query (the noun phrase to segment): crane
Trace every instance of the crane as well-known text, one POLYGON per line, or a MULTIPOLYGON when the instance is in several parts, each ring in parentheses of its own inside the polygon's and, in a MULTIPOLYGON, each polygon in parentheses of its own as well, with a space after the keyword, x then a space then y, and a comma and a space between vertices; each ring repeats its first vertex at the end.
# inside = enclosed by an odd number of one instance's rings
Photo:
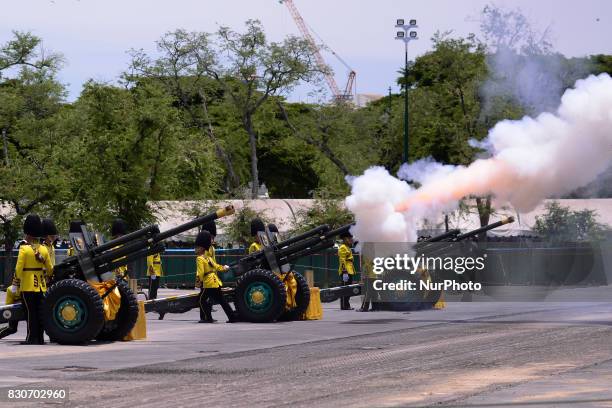
POLYGON ((315 59, 319 68, 324 72, 325 79, 336 101, 350 101, 353 96, 353 91, 355 84, 356 72, 335 52, 330 47, 326 46, 331 52, 349 71, 347 82, 343 91, 341 91, 333 75, 326 70, 327 65, 321 53, 319 48, 313 38, 307 25, 292 0, 279 0, 280 3, 286 5, 299 30, 303 36, 311 46, 313 50, 315 59))

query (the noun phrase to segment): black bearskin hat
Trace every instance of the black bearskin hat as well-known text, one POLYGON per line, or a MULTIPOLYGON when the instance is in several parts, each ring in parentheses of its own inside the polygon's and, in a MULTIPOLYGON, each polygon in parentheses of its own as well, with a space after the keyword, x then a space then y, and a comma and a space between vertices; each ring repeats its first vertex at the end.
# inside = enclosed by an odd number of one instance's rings
POLYGON ((23 225, 23 232, 27 235, 34 237, 43 237, 43 227, 42 222, 40 218, 37 214, 29 214, 26 218, 23 225))
POLYGON ((195 241, 195 245, 199 247, 201 247, 205 249, 209 249, 212 243, 212 235, 206 230, 202 230, 197 236, 195 241))
POLYGON ((82 233, 81 225, 85 225, 85 222, 81 220, 74 220, 70 222, 70 226, 69 231, 71 233, 82 233))
POLYGON ((58 235, 58 232, 53 220, 49 218, 46 218, 42 220, 43 232, 43 236, 49 236, 58 235))
POLYGON ((256 236, 258 232, 261 232, 265 231, 265 226, 263 222, 260 218, 254 218, 251 222, 250 228, 251 236, 256 236))
POLYGON ((279 231, 276 225, 272 223, 270 223, 269 225, 268 223, 268 228, 269 232, 275 233, 279 233, 279 231))
POLYGON ((121 218, 117 218, 113 220, 111 227, 111 236, 125 235, 127 232, 127 226, 126 222, 122 219, 121 218))
POLYGON ((354 236, 348 231, 344 231, 346 232, 343 232, 339 235, 341 239, 347 238, 351 238, 354 236))
POLYGON ((212 222, 207 223, 202 226, 202 230, 208 231, 214 238, 217 234, 216 224, 214 221, 210 221, 212 222))

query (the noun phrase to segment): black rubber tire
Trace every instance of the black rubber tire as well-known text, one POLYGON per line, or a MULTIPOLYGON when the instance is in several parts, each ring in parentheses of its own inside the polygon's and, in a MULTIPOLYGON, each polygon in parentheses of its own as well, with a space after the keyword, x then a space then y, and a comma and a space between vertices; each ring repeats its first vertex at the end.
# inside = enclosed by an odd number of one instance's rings
POLYGON ((263 323, 272 322, 278 319, 284 311, 287 296, 285 286, 279 277, 270 271, 262 269, 255 269, 249 271, 240 277, 236 282, 235 301, 236 310, 240 320, 255 323, 263 323), (247 290, 249 286, 258 282, 265 284, 271 291, 271 301, 268 307, 264 310, 258 311, 248 306, 246 299, 247 290))
POLYGON ((74 279, 65 279, 57 282, 49 288, 41 305, 41 316, 44 329, 54 343, 69 345, 86 343, 94 339, 98 334, 104 324, 104 313, 102 300, 97 291, 85 281, 74 279), (67 327, 55 318, 54 314, 54 310, 58 303, 68 298, 73 299, 83 305, 87 312, 85 320, 79 327, 71 329, 67 327))
POLYGON ((281 316, 279 320, 288 321, 301 320, 303 315, 306 311, 308 307, 310 300, 310 289, 306 280, 299 272, 293 271, 292 273, 297 283, 296 303, 296 307, 290 310, 286 310, 281 316))
POLYGON ((139 308, 137 299, 133 292, 125 281, 121 280, 116 283, 121 296, 121 304, 114 320, 110 321, 105 321, 103 326, 96 339, 100 341, 121 341, 127 336, 134 327, 137 321, 139 312, 139 308))

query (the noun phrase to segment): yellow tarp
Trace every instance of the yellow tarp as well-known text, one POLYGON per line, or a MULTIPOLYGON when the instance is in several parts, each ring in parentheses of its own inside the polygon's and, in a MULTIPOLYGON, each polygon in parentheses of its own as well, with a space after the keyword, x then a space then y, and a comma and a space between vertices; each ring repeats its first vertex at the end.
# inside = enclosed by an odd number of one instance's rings
MULTIPOLYGON (((119 309, 121 305, 121 296, 119 291, 116 286, 111 292, 103 298, 103 304, 105 319, 107 321, 114 320, 119 309)), ((89 283, 97 290, 101 297, 105 295, 110 288, 116 284, 114 280, 98 283, 89 283)))
POLYGON ((444 292, 442 292, 440 297, 433 307, 436 310, 440 310, 445 308, 446 307, 446 303, 444 299, 444 292))
POLYGON ((297 307, 296 299, 297 289, 297 282, 295 279, 293 274, 289 272, 289 275, 280 273, 275 274, 283 281, 285 286, 287 295, 286 298, 286 304, 285 309, 290 310, 297 307))
POLYGON ((311 287, 310 290, 310 301, 307 309, 302 318, 304 320, 321 320, 323 317, 323 310, 320 298, 320 289, 317 287, 311 287))
POLYGON ((143 301, 139 301, 139 312, 137 321, 134 327, 130 333, 124 339, 124 341, 141 340, 145 340, 147 335, 146 324, 146 315, 143 301))

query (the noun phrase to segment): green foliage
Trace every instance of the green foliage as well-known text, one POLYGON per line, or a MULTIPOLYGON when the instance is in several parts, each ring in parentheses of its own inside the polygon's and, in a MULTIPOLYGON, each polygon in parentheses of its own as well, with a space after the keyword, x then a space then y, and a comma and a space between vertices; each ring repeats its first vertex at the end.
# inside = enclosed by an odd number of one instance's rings
POLYGON ((60 197, 64 186, 62 179, 64 174, 56 159, 61 152, 61 146, 57 141, 53 132, 54 116, 60 111, 64 96, 64 88, 54 77, 61 60, 59 56, 40 49, 41 39, 28 33, 14 32, 14 38, 0 47, 0 129, 2 148, 0 167, 0 204, 6 211, 0 218, 2 223, 1 234, 6 248, 11 248, 21 230, 21 217, 31 212, 47 212, 51 204, 60 197))
MULTIPOLYGON (((410 156, 412 160, 432 156, 436 161, 453 164, 466 164, 473 160, 476 151, 467 144, 468 139, 482 139, 488 131, 481 118, 480 86, 488 74, 485 49, 472 35, 466 38, 451 38, 449 33, 438 33, 433 36, 433 50, 421 56, 409 67, 407 81, 410 92, 410 156)), ((400 129, 403 118, 401 114, 401 100, 397 99, 393 116, 398 125, 394 127, 400 129)), ((396 146, 400 143, 400 134, 396 134, 396 146)), ((402 85, 405 79, 401 77, 398 81, 402 85)))
POLYGON ((338 228, 344 225, 354 222, 353 214, 345 208, 340 200, 324 199, 317 199, 309 209, 301 209, 296 212, 296 218, 292 230, 292 235, 302 233, 324 224, 328 225, 333 229, 338 228))
POLYGON ((258 211, 249 206, 246 201, 245 201, 243 206, 237 210, 231 219, 225 225, 225 233, 229 241, 236 243, 243 247, 247 247, 253 242, 253 238, 250 233, 250 224, 252 219, 257 218, 262 219, 265 224, 273 223, 277 222, 272 217, 268 215, 266 211, 258 211))
POLYGON ((568 207, 561 206, 556 200, 545 204, 546 213, 541 216, 537 216, 534 227, 534 231, 553 241, 597 241, 603 239, 605 232, 609 230, 609 226, 602 224, 597 221, 597 212, 593 210, 587 210, 573 211, 568 207))
POLYGON ((148 204, 149 200, 176 199, 191 199, 213 196, 218 186, 218 171, 210 146, 199 138, 183 128, 176 110, 167 95, 154 85, 146 84, 128 90, 92 82, 89 82, 64 123, 67 127, 65 137, 70 156, 79 160, 66 162, 71 172, 71 191, 73 195, 73 214, 105 227, 114 216, 125 218, 131 228, 135 229, 152 220, 152 210, 148 204), (79 127, 76 138, 72 132, 75 126, 79 127))

